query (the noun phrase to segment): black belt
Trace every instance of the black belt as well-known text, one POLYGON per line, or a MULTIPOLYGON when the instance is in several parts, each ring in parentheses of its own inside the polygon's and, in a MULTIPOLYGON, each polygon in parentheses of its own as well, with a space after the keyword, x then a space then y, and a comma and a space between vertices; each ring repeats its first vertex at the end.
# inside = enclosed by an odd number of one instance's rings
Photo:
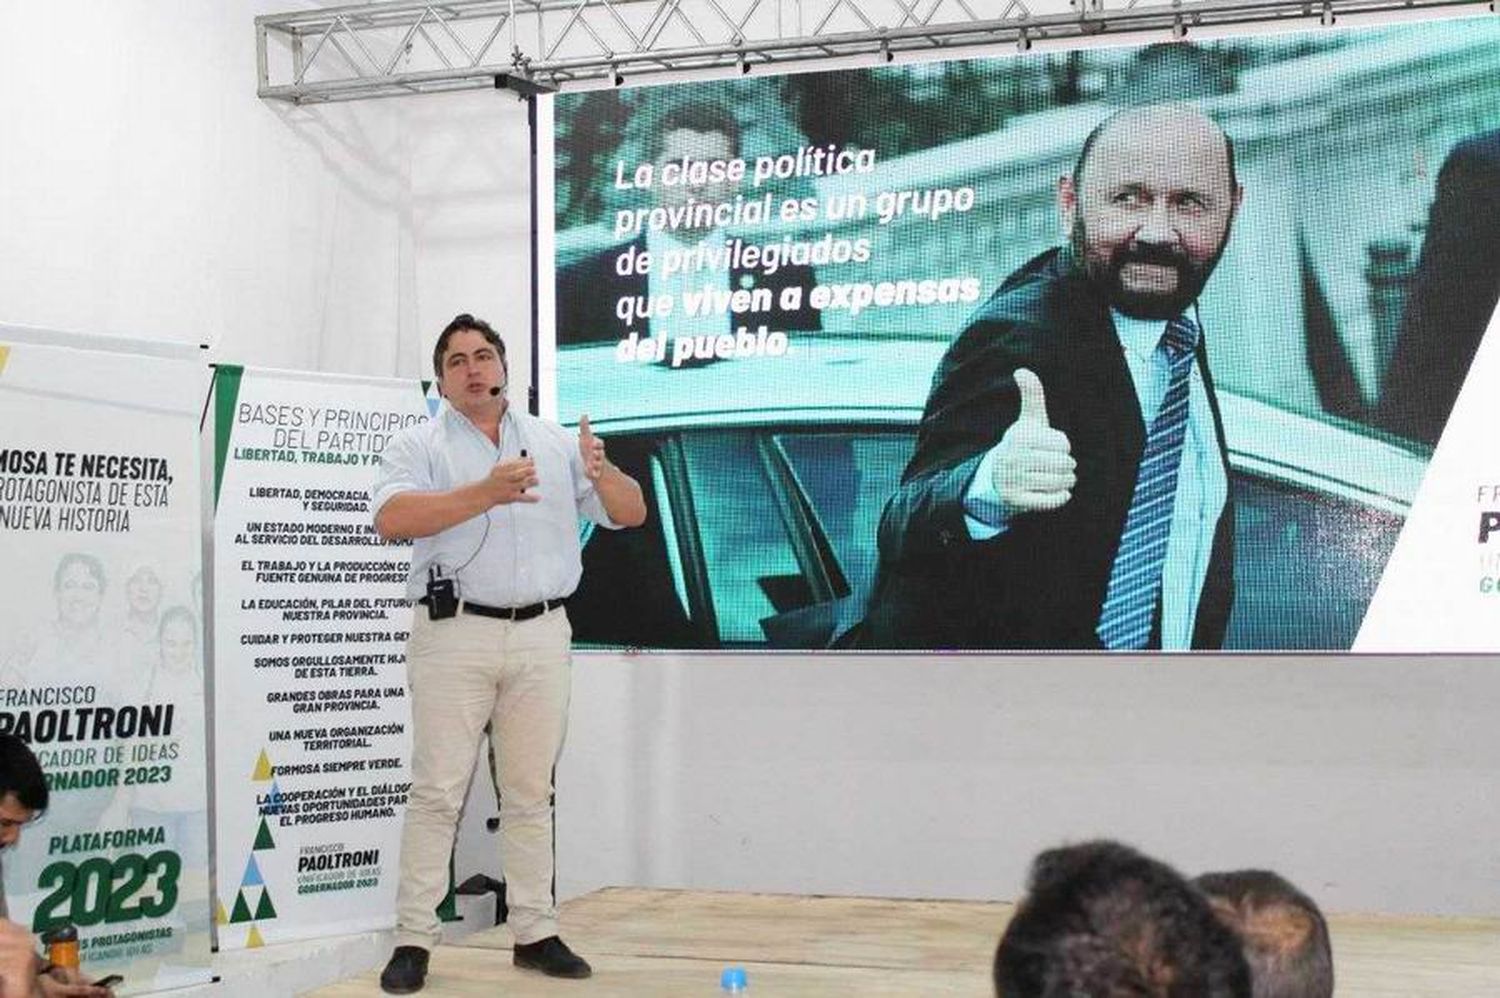
MULTIPOLYGON (((497 607, 466 601, 460 601, 461 612, 499 619, 505 619, 518 622, 532 619, 552 610, 564 607, 567 601, 565 597, 518 607, 497 607)), ((429 605, 428 597, 421 597, 417 602, 421 605, 429 605)))

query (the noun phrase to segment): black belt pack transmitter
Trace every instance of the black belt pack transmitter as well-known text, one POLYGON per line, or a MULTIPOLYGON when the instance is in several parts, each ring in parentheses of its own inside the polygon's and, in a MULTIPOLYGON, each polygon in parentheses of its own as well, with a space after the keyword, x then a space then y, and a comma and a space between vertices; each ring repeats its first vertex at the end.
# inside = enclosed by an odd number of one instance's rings
POLYGON ((454 618, 459 610, 454 578, 443 578, 441 568, 430 568, 426 591, 427 610, 431 620, 440 620, 454 618))

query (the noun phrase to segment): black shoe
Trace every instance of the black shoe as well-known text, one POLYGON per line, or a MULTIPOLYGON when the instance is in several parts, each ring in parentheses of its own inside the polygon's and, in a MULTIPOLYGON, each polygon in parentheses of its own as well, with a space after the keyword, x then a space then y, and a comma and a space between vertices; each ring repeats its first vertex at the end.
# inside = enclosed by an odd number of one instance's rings
POLYGON ((537 970, 551 977, 580 979, 590 977, 592 972, 590 965, 574 953, 558 936, 552 936, 526 945, 516 944, 513 950, 513 964, 519 968, 537 970))
POLYGON ((403 945, 396 947, 380 977, 380 984, 383 991, 392 994, 409 994, 423 989, 428 968, 429 950, 418 946, 403 945))

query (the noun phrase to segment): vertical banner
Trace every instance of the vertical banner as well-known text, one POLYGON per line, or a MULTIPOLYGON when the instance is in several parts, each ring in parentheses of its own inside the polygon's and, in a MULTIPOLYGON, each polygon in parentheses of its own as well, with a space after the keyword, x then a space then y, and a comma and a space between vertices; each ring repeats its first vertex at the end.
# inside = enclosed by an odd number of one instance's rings
POLYGON ((409 784, 409 714, 405 686, 404 644, 409 613, 404 591, 411 548, 383 543, 370 524, 367 493, 380 453, 394 433, 431 415, 419 383, 219 367, 215 387, 215 600, 218 892, 215 915, 221 948, 233 949, 393 925, 402 817, 409 784))
POLYGON ((125 994, 203 983, 210 978, 205 692, 202 646, 201 506, 198 424, 206 370, 187 347, 180 359, 73 348, 61 334, 47 342, 8 342, 0 330, 0 654, 0 729, 26 740, 38 755, 49 783, 49 807, 4 857, 4 885, 12 919, 39 933, 70 923, 78 928, 84 972, 91 978, 120 973, 125 994))

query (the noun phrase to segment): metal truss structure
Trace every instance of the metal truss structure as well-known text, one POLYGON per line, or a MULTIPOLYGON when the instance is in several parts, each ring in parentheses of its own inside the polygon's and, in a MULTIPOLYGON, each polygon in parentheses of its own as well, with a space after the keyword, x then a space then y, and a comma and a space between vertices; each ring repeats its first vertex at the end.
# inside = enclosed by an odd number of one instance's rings
POLYGON ((1196 27, 1300 18, 1328 24, 1345 14, 1452 7, 1496 10, 1496 0, 1183 0, 1169 4, 1138 4, 1136 0, 1072 0, 1064 13, 1034 11, 1049 0, 448 0, 426 3, 397 0, 266 15, 255 18, 259 97, 305 104, 499 86, 530 95, 572 84, 620 83, 693 71, 734 69, 747 73, 759 67, 859 55, 891 59, 897 54, 1009 43, 1025 51, 1035 42, 1075 39, 1110 32, 1159 30, 1181 39, 1196 27), (998 17, 985 9, 1002 6, 998 17))

